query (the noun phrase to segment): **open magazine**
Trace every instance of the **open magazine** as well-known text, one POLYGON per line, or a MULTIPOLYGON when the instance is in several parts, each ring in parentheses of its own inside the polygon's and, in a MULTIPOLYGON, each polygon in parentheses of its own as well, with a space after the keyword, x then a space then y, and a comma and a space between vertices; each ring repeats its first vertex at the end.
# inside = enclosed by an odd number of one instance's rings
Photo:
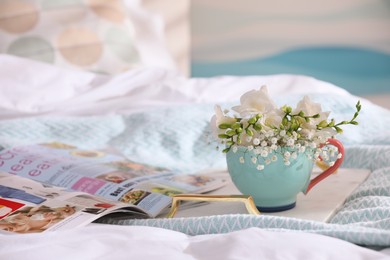
POLYGON ((185 174, 134 162, 119 155, 101 150, 83 150, 71 145, 54 142, 50 143, 16 147, 0 151, 0 230, 21 233, 63 229, 87 224, 107 214, 128 215, 128 217, 156 217, 169 207, 172 201, 171 196, 176 194, 191 193, 202 193, 211 191, 221 187, 226 183, 226 179, 216 178, 206 174, 185 174))

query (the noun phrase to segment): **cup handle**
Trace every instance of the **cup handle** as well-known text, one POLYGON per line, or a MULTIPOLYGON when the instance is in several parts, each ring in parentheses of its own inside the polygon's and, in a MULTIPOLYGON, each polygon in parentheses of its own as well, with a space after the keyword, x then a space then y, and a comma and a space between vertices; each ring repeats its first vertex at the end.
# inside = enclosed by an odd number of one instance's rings
POLYGON ((334 165, 330 167, 326 170, 311 180, 305 192, 303 193, 307 194, 314 186, 327 177, 333 173, 339 168, 342 163, 344 159, 344 147, 341 142, 336 139, 328 139, 328 141, 320 146, 321 147, 328 145, 332 145, 338 148, 338 152, 342 154, 341 158, 339 158, 335 161, 334 165))

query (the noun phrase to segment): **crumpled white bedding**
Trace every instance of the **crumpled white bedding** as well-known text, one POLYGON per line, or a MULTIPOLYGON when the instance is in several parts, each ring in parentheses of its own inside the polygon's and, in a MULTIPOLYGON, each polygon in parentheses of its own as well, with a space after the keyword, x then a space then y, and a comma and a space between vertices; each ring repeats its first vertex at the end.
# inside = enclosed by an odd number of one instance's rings
POLYGON ((294 260, 311 259, 380 260, 389 259, 390 255, 385 252, 379 252, 361 247, 341 240, 314 234, 294 232, 279 232, 267 231, 256 228, 251 228, 225 234, 214 234, 194 236, 188 236, 179 232, 157 228, 137 226, 113 226, 96 224, 91 226, 67 231, 24 235, 0 236, 0 251, 2 259, 27 259, 31 260, 54 259, 140 259, 178 259, 182 260, 189 259, 253 259, 294 260))
POLYGON ((349 95, 348 92, 329 83, 317 80, 313 78, 299 75, 280 75, 239 77, 229 76, 210 78, 186 78, 176 72, 155 68, 133 70, 114 76, 106 76, 93 74, 88 72, 65 69, 46 64, 7 55, 0 53, 0 119, 5 119, 33 115, 95 115, 139 112, 158 107, 194 103, 214 103, 236 101, 244 92, 257 88, 264 84, 269 86, 270 95, 275 96, 288 93, 295 94, 310 93, 334 93, 340 95, 349 95))
MULTIPOLYGON (((61 69, 45 64, 0 54, 0 120, 30 116, 53 115, 59 116, 78 115, 127 114, 165 106, 196 103, 213 103, 235 101, 244 92, 264 84, 269 85, 269 91, 272 96, 289 93, 293 94, 312 93, 332 93, 349 96, 348 92, 331 84, 307 77, 294 75, 284 75, 241 77, 223 77, 206 79, 196 78, 188 79, 174 72, 160 69, 142 69, 130 71, 113 77, 100 76, 86 72, 61 69)), ((361 247, 335 238, 307 233, 289 232, 276 232, 252 228, 224 234, 190 236, 174 231, 151 227, 93 224, 87 227, 66 231, 49 232, 44 234, 8 235, 0 234, 0 259, 128 259, 136 257, 143 259, 154 259, 158 258, 169 259, 390 259, 390 250, 380 252, 361 247)))

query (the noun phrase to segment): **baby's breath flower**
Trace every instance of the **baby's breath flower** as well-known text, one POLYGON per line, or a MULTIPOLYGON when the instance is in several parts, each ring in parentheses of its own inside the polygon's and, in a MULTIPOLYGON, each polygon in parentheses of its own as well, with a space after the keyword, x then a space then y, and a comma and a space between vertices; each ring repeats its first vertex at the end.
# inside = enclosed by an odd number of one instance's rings
POLYGON ((256 148, 255 150, 254 148, 254 154, 257 155, 261 154, 262 150, 260 148, 256 148))
POLYGON ((260 144, 260 139, 258 138, 254 138, 253 140, 253 144, 256 146, 260 144))
POLYGON ((273 162, 277 161, 277 156, 276 155, 272 155, 271 160, 273 162))
POLYGON ((264 165, 259 165, 261 164, 257 165, 256 169, 257 167, 257 171, 258 169, 260 171, 264 169, 264 165))
POLYGON ((252 157, 251 160, 255 165, 257 162, 257 158, 256 157, 252 157))
POLYGON ((255 148, 251 145, 250 144, 247 148, 249 152, 250 151, 254 149, 255 148))
POLYGON ((239 159, 240 163, 243 163, 241 164, 245 163, 244 157, 240 157, 239 159))
POLYGON ((294 139, 290 138, 287 140, 287 146, 293 146, 294 144, 294 139))
POLYGON ((264 150, 261 151, 261 156, 263 157, 267 157, 268 155, 268 151, 264 150))
POLYGON ((264 147, 268 145, 266 141, 262 141, 261 144, 262 147, 264 147))
POLYGON ((274 138, 271 138, 271 142, 272 144, 276 144, 278 140, 276 137, 272 137, 274 138))
POLYGON ((237 146, 233 146, 232 149, 235 154, 238 150, 238 147, 237 146))
POLYGON ((294 151, 291 155, 292 160, 293 159, 296 159, 297 157, 297 153, 295 152, 294 151))

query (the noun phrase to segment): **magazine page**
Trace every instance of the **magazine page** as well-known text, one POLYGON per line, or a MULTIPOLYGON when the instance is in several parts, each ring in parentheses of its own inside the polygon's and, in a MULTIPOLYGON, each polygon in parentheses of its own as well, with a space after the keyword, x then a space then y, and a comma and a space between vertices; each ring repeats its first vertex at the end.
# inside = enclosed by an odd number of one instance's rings
POLYGON ((32 179, 39 182, 66 188, 73 191, 79 191, 103 197, 107 199, 136 205, 139 209, 145 212, 151 217, 155 217, 171 204, 171 195, 183 193, 195 193, 206 192, 221 187, 225 184, 225 180, 207 175, 194 175, 182 174, 162 168, 137 163, 115 154, 100 150, 83 150, 71 145, 59 143, 50 143, 10 148, 0 152, 0 170, 16 175, 32 179))
POLYGON ((50 230, 54 230, 67 229, 85 225, 90 223, 98 218, 118 210, 122 212, 126 210, 131 213, 129 205, 122 203, 115 203, 86 193, 78 192, 68 192, 63 188, 51 186, 33 181, 29 179, 9 174, 10 173, 0 172, 0 231, 18 233, 31 233, 44 232, 50 230))

